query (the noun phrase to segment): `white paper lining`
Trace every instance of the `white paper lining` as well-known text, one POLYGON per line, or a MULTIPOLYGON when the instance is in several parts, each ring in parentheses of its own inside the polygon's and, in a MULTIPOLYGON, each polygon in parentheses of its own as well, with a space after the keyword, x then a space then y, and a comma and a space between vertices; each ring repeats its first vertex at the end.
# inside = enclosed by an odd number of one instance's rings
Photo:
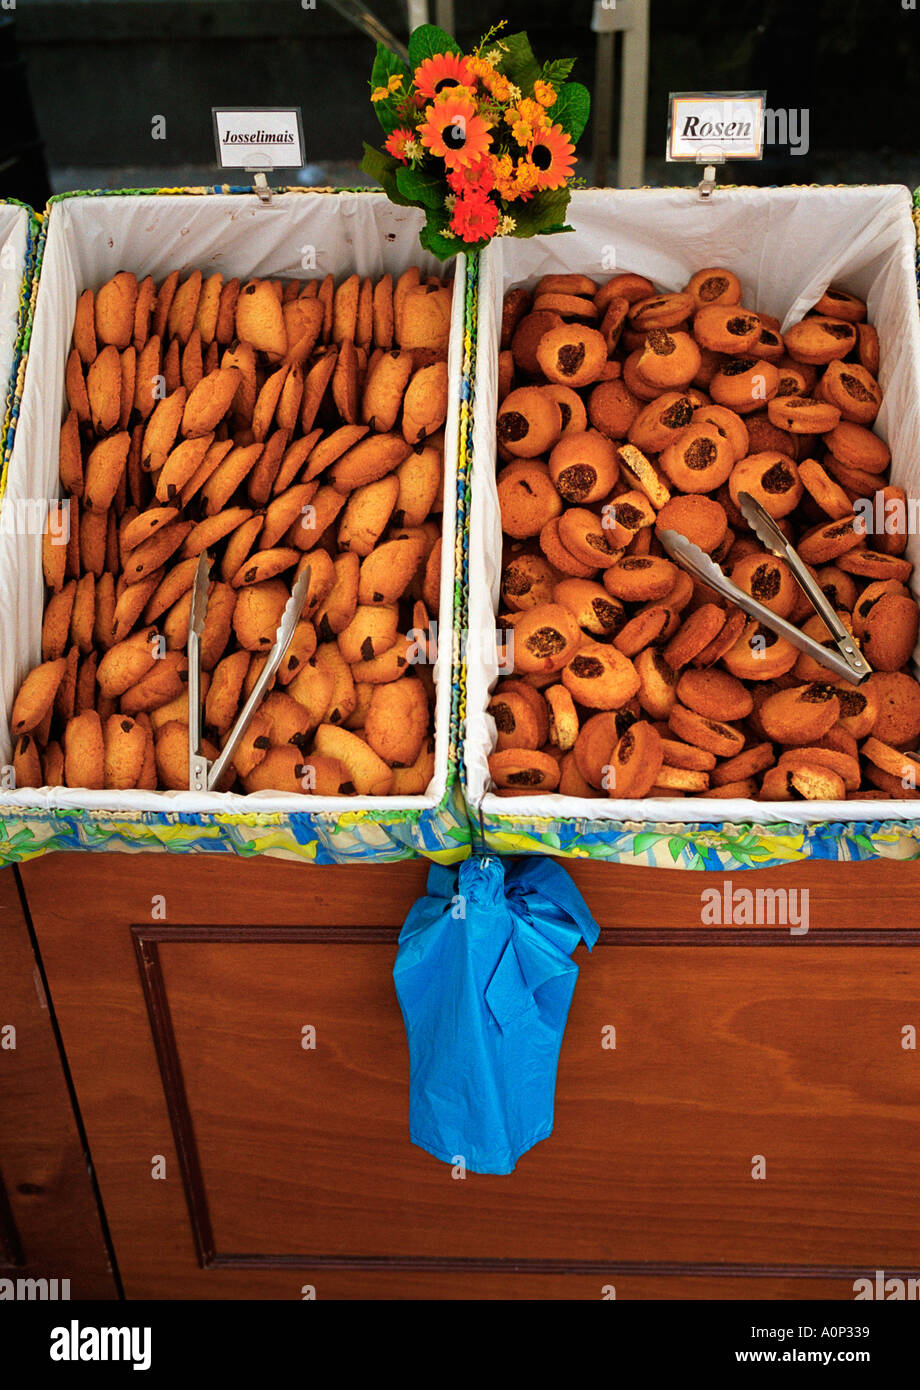
MULTIPOLYGON (((86 287, 95 288, 122 269, 160 281, 173 269, 241 277, 311 278, 327 274, 396 275, 417 264, 424 274, 444 272, 442 264, 420 247, 417 237, 424 217, 417 209, 393 206, 383 194, 276 194, 267 208, 251 195, 132 195, 71 198, 52 205, 20 415, 9 469, 5 505, 15 508, 36 498, 57 498, 59 431, 65 404, 64 374, 77 298, 86 287)), ((445 436, 445 471, 437 681, 435 774, 424 795, 396 797, 325 797, 263 792, 253 794, 84 790, 63 788, 2 792, 5 806, 197 813, 291 812, 321 814, 432 808, 442 800, 446 787, 449 744, 456 484, 465 262, 461 255, 456 263, 448 362, 450 386, 445 436)), ((0 525, 0 764, 10 762, 9 714, 16 691, 28 670, 39 662, 44 593, 40 534, 15 533, 0 525)))
POLYGON ((5 414, 11 388, 15 385, 12 380, 13 362, 19 327, 19 307, 28 241, 29 214, 26 208, 11 204, 0 204, 0 417, 5 414))
MULTIPOLYGON (((502 299, 511 286, 531 286, 544 274, 576 271, 603 282, 622 270, 644 274, 664 291, 679 290, 696 270, 710 266, 727 266, 741 277, 744 304, 780 318, 783 329, 800 318, 832 283, 867 299, 869 319, 879 331, 884 402, 875 427, 892 448, 892 480, 913 497, 920 494, 920 338, 915 271, 916 238, 907 188, 890 185, 870 187, 717 190, 708 204, 692 190, 595 190, 573 193, 568 219, 575 232, 525 240, 495 239, 484 254, 480 281, 470 517, 470 631, 465 750, 468 797, 487 814, 509 818, 652 822, 812 822, 918 818, 920 801, 767 802, 737 799, 658 798, 639 801, 547 795, 506 799, 484 792, 496 730, 486 706, 497 675, 493 638, 500 579, 502 540, 495 477, 497 366, 502 299)), ((911 582, 912 593, 920 598, 920 537, 911 535, 906 553, 916 566, 911 582)))

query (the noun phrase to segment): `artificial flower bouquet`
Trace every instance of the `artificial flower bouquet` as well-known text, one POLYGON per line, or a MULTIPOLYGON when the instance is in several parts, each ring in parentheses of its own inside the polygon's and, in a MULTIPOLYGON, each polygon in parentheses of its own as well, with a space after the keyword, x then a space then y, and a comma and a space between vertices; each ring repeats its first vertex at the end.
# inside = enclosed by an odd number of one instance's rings
POLYGON ((582 84, 566 81, 575 60, 557 59, 538 65, 525 32, 501 37, 502 24, 490 30, 472 54, 464 54, 452 37, 434 25, 414 29, 409 41, 409 65, 380 42, 371 77, 371 100, 386 137, 382 151, 366 145, 362 169, 380 182, 393 203, 422 207, 427 216, 420 238, 422 245, 442 260, 465 250, 482 247, 495 235, 527 236, 571 230, 564 224, 575 164, 575 145, 588 119, 590 95, 582 84))

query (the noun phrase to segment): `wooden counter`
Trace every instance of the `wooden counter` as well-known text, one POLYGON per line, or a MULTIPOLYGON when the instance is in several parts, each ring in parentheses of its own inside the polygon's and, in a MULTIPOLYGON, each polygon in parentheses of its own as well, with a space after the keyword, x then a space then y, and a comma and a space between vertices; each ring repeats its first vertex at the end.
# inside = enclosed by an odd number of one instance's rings
POLYGON ((271 859, 90 853, 49 855, 18 870, 57 1019, 121 1280, 129 1298, 346 1298, 589 1298, 834 1298, 851 1299, 855 1277, 915 1269, 920 1242, 920 1066, 903 1030, 920 1027, 920 867, 910 863, 814 864, 728 875, 735 887, 808 888, 810 931, 705 925, 700 892, 723 883, 723 875, 568 863, 604 932, 592 956, 579 949, 581 970, 560 1062, 554 1134, 522 1158, 511 1177, 458 1176, 407 1140, 408 1052, 391 976, 399 926, 425 885, 426 863, 320 868, 271 859))

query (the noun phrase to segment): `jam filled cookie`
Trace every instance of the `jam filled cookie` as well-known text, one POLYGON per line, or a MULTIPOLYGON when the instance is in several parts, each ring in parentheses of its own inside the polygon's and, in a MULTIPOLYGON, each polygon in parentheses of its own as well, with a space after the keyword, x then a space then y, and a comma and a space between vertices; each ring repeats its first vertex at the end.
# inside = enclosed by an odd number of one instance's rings
POLYGON ((549 459, 549 475, 562 498, 568 502, 581 505, 595 503, 607 498, 619 476, 619 465, 616 451, 611 441, 594 428, 580 433, 565 434, 553 449, 549 459))
POLYGON ((610 797, 631 799, 644 797, 651 791, 662 768, 664 757, 661 738, 656 729, 648 722, 639 720, 623 733, 612 752, 607 780, 607 790, 610 797))
POLYGON ((746 354, 760 338, 763 331, 763 323, 757 314, 743 309, 736 303, 709 303, 698 309, 693 320, 693 332, 698 343, 711 351, 733 355, 746 354))
POLYGON ((857 333, 854 325, 841 319, 816 315, 805 319, 787 329, 784 335, 786 350, 794 360, 813 365, 824 365, 836 359, 847 357, 855 347, 857 340, 857 333))
POLYGON ((609 569, 604 572, 605 583, 603 587, 596 582, 574 578, 565 579, 555 584, 552 594, 553 601, 562 604, 570 610, 583 631, 599 637, 614 636, 623 623, 625 612, 623 603, 612 596, 606 581, 613 570, 609 569))
POLYGON ((502 572, 501 593, 503 602, 514 611, 522 612, 537 605, 552 602, 559 576, 543 555, 525 553, 514 557, 506 564, 502 572))
POLYGON ((497 426, 498 441, 510 453, 521 457, 532 458, 548 451, 559 437, 561 426, 561 414, 558 404, 536 387, 522 387, 509 393, 499 408, 497 426))
POLYGON ((581 387, 596 381, 607 358, 607 344, 602 335, 594 329, 571 323, 551 329, 541 338, 536 350, 537 362, 547 379, 551 382, 572 387, 581 387))
POLYGON ((821 380, 820 387, 821 397, 838 409, 843 419, 864 426, 871 425, 877 416, 882 400, 881 388, 873 376, 858 363, 835 361, 829 364, 821 380))
POLYGON ((584 641, 584 636, 570 610, 559 603, 536 606, 524 614, 514 628, 513 639, 515 669, 523 673, 547 673, 561 670, 570 661, 584 641))
POLYGON ((559 784, 560 774, 559 764, 551 755, 535 750, 509 749, 492 755, 488 760, 490 775, 498 787, 520 789, 526 792, 542 793, 554 791, 559 784))
POLYGON ((729 491, 733 502, 738 506, 739 493, 746 492, 755 498, 775 520, 784 517, 794 510, 802 496, 803 489, 796 465, 792 459, 784 454, 768 451, 747 456, 735 465, 729 479, 729 491))
POLYGON ((615 647, 592 642, 583 644, 562 670, 562 683, 577 703, 591 709, 600 710, 618 709, 636 694, 640 686, 640 679, 630 659, 615 647))
POLYGON ((695 273, 685 287, 685 292, 692 296, 697 310, 709 305, 736 305, 740 303, 742 292, 740 280, 732 271, 722 268, 706 268, 695 273))
POLYGON ((714 402, 743 415, 751 414, 761 409, 779 393, 780 372, 773 363, 745 355, 724 360, 709 383, 709 391, 714 402))
POLYGON ((727 438, 707 424, 690 424, 677 441, 667 446, 660 455, 661 467, 674 487, 682 492, 691 494, 712 492, 728 479, 735 464, 734 452, 727 438))
POLYGON ((768 737, 775 742, 788 745, 801 745, 813 743, 829 731, 839 718, 840 706, 835 687, 825 681, 816 681, 805 685, 792 687, 769 696, 759 709, 759 720, 768 737))

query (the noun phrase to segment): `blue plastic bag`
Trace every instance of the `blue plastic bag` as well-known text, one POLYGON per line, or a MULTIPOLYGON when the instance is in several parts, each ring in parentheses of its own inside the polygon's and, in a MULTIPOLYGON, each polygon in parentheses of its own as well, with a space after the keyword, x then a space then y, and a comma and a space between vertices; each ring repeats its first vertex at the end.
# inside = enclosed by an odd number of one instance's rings
POLYGON ((591 949, 600 931, 568 873, 554 860, 539 855, 512 862, 489 856, 472 858, 455 867, 432 866, 427 895, 412 907, 401 933, 393 975, 407 1033, 410 1056, 410 1139, 438 1158, 479 1173, 510 1174, 519 1156, 552 1132, 555 1079, 560 1046, 578 972, 571 955, 582 938, 591 949))

